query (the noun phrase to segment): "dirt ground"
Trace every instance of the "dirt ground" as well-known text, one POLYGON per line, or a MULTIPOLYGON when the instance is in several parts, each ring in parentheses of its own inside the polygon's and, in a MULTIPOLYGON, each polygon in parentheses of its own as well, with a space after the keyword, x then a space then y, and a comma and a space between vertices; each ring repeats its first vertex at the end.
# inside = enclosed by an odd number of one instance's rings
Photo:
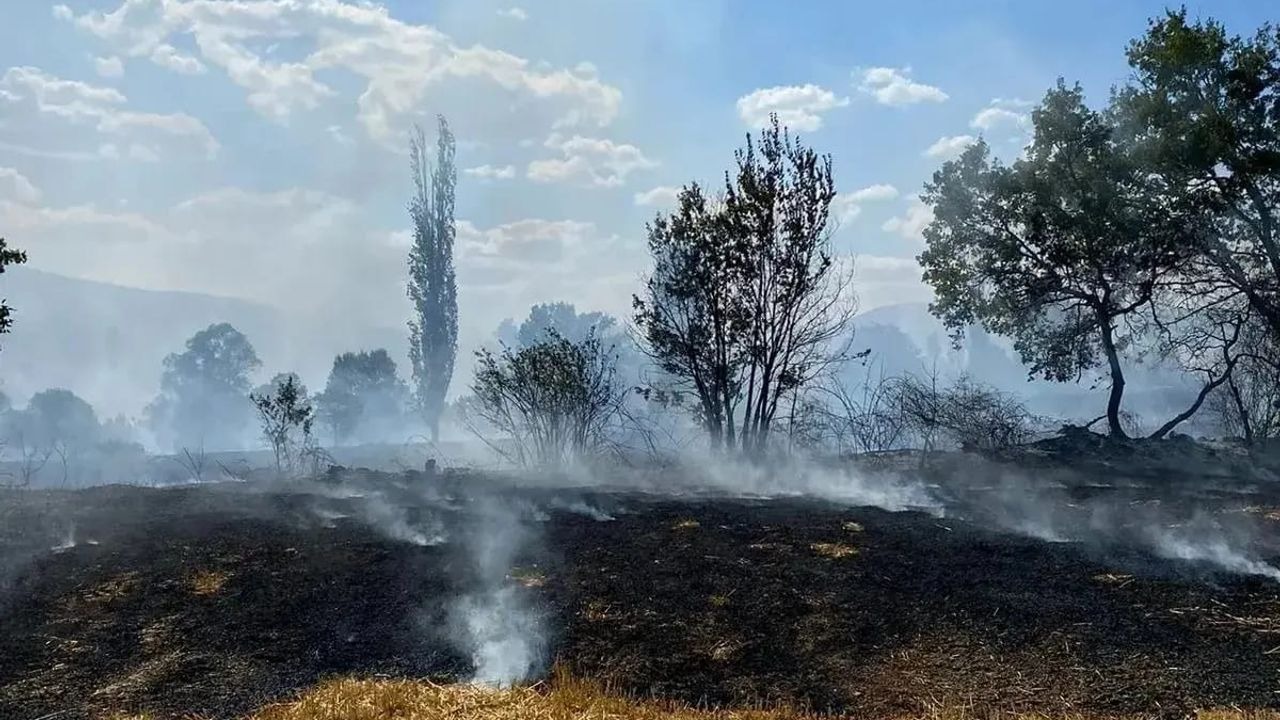
POLYGON ((493 528, 478 520, 496 502, 527 528, 502 572, 502 582, 536 620, 541 664, 630 693, 726 707, 774 703, 879 718, 960 705, 975 711, 1179 715, 1201 707, 1280 708, 1280 582, 1229 570, 1219 562, 1167 559, 1133 539, 1162 506, 1159 522, 1176 527, 1208 515, 1250 528, 1249 553, 1273 562, 1280 507, 1264 490, 1242 486, 1181 497, 1153 497, 1150 485, 1064 486, 1034 496, 1058 505, 1040 524, 1074 537, 1057 543, 1009 529, 1009 478, 993 478, 933 492, 956 497, 948 510, 887 510, 799 497, 767 499, 516 487, 467 475, 432 479, 366 474, 356 482, 271 489, 234 484, 155 489, 114 486, 71 492, 18 492, 0 495, 0 717, 32 720, 57 712, 60 720, 119 712, 236 717, 335 675, 422 677, 444 681, 471 678, 477 658, 457 635, 451 607, 484 584, 485 569, 473 556, 493 528), (1098 495, 1120 520, 1100 525, 1098 495))

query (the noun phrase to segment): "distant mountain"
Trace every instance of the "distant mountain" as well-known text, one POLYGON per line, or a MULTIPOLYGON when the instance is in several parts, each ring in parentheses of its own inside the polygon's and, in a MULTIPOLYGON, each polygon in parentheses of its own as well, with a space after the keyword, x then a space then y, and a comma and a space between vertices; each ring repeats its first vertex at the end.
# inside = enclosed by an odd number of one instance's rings
POLYGON ((146 290, 72 278, 21 266, 8 269, 0 279, 0 293, 15 310, 12 334, 0 336, 0 389, 21 406, 32 393, 50 387, 66 387, 86 398, 104 417, 122 413, 136 416, 157 393, 163 356, 182 349, 191 334, 216 322, 229 322, 251 340, 264 364, 257 381, 283 370, 296 370, 314 390, 323 383, 335 353, 353 349, 385 347, 399 360, 407 343, 401 329, 363 328, 354 336, 328 334, 322 320, 292 320, 273 307, 238 299, 186 292, 146 290))
MULTIPOLYGON (((0 337, 0 389, 20 406, 36 391, 63 386, 86 398, 104 418, 122 413, 136 417, 157 393, 163 356, 179 350, 193 333, 216 322, 229 322, 248 336, 264 365, 254 381, 260 383, 280 371, 295 370, 313 392, 321 389, 336 352, 385 347, 396 360, 402 377, 408 374, 405 330, 400 327, 369 327, 350 317, 291 317, 276 308, 244 300, 186 292, 152 291, 66 277, 19 265, 0 276, 0 294, 16 309, 13 333, 0 337)), ((945 381, 966 373, 983 382, 1024 397, 1035 412, 1062 418, 1096 417, 1104 408, 1106 382, 1054 383, 1027 380, 1027 369, 1017 358, 1009 342, 972 327, 957 350, 941 323, 919 303, 882 306, 856 316, 853 350, 871 349, 869 363, 850 363, 843 372, 846 383, 854 387, 869 377, 936 370, 945 381)), ((1130 363, 1127 405, 1148 420, 1164 419, 1185 406, 1191 393, 1184 379, 1168 370, 1130 363)))

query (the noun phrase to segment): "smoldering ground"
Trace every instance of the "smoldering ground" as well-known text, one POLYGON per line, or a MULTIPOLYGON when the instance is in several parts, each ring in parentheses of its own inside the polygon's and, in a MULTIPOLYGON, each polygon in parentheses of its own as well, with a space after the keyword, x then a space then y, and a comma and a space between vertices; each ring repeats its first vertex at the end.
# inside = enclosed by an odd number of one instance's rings
POLYGON ((110 486, 71 492, 8 493, 1 551, 10 590, 0 618, 0 708, 17 717, 71 707, 135 707, 231 714, 226 687, 247 706, 331 673, 372 672, 502 684, 540 677, 555 662, 639 691, 743 701, 742 682, 817 704, 865 708, 876 696, 831 695, 831 666, 865 675, 890 646, 985 657, 955 685, 981 694, 1018 664, 981 648, 1019 638, 1020 658, 1069 624, 1081 654, 1036 656, 1032 680, 1073 677, 1062 696, 1084 698, 1073 667, 1091 668, 1141 686, 1156 665, 1194 667, 1209 646, 1234 643, 1230 657, 1253 664, 1233 681, 1209 674, 1213 687, 1166 681, 1116 695, 1134 709, 1196 697, 1245 702, 1275 659, 1229 617, 1280 627, 1280 584, 1272 580, 1280 498, 1267 483, 1221 480, 1193 484, 1052 468, 1030 469, 964 457, 963 462, 867 466, 811 462, 765 466, 699 462, 677 467, 578 469, 553 473, 448 471, 435 475, 346 470, 320 481, 216 483, 157 489, 110 486), (1139 647, 1153 664, 1117 667, 1139 647), (1152 608, 1155 618, 1130 616, 1134 601, 1152 608), (1178 608, 1218 613, 1191 623, 1178 608))

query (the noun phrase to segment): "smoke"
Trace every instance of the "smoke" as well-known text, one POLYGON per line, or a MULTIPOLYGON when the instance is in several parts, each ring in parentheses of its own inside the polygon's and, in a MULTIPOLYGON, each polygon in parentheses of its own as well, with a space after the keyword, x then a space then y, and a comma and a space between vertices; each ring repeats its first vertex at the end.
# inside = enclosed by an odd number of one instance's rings
POLYGON ((1257 556, 1255 549, 1260 532, 1255 519, 1232 505, 1211 506, 1209 497, 1169 482, 1145 482, 1119 475, 1103 481, 1076 472, 1043 470, 1036 474, 973 460, 948 468, 941 481, 945 515, 1052 543, 1080 543, 1106 552, 1135 549, 1162 559, 1204 564, 1229 573, 1264 576, 1280 582, 1280 570, 1257 556))
POLYGON ((1261 576, 1280 582, 1280 569, 1261 560, 1250 558, 1243 549, 1249 545, 1249 538, 1230 537, 1228 531, 1217 521, 1198 514, 1188 523, 1171 527, 1152 528, 1150 538, 1156 554, 1162 557, 1184 561, 1208 563, 1234 573, 1261 576))
POLYGON ((449 613, 452 635, 458 644, 469 651, 474 669, 471 682, 497 686, 510 686, 543 671, 547 655, 548 638, 542 614, 537 610, 527 588, 517 582, 512 573, 521 550, 529 547, 535 539, 525 511, 496 497, 486 497, 477 501, 468 516, 470 526, 461 546, 474 574, 474 584, 468 592, 454 602, 449 613))
POLYGON ((392 503, 381 493, 374 492, 355 501, 355 509, 358 516, 364 523, 378 529, 391 539, 421 546, 429 546, 441 544, 448 538, 443 525, 439 519, 429 514, 430 508, 418 506, 414 508, 419 516, 414 523, 410 521, 410 509, 406 506, 392 503))

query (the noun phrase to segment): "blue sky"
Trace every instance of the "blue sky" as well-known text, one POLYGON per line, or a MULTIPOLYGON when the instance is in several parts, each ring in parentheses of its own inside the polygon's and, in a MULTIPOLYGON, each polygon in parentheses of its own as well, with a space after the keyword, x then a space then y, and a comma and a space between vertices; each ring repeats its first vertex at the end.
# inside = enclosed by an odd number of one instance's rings
MULTIPOLYGON (((973 136, 984 135, 1001 154, 1014 155, 1026 138, 1029 108, 1058 77, 1083 83, 1095 103, 1126 76, 1123 49, 1165 5, 1151 2, 776 2, 531 0, 353 3, 336 0, 100 0, 53 3, 6 0, 0 31, 0 232, 30 252, 32 266, 68 275, 148 288, 183 289, 253 299, 305 317, 339 313, 348 325, 400 326, 409 313, 403 290, 408 182, 404 150, 409 126, 445 112, 459 139, 458 257, 464 349, 486 339, 503 317, 523 315, 531 303, 562 299, 623 315, 645 265, 643 224, 686 181, 716 182, 744 135, 772 109, 782 113, 811 144, 834 155, 842 218, 836 244, 856 258, 863 307, 928 299, 913 262, 929 212, 914 199, 931 172, 973 136)), ((1219 18, 1235 32, 1251 32, 1268 18, 1261 1, 1189 3, 1191 14, 1219 18)))

